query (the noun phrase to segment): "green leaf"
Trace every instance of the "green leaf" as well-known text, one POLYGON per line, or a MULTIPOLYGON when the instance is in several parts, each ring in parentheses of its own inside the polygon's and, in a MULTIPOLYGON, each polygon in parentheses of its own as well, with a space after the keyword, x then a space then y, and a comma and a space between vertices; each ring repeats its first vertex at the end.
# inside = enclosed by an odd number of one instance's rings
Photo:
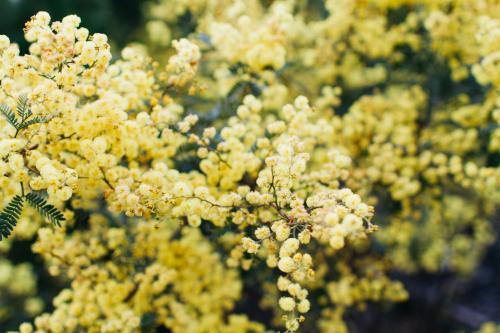
POLYGON ((10 107, 4 104, 1 104, 0 107, 0 112, 5 116, 7 120, 11 125, 17 129, 18 129, 19 125, 18 121, 16 118, 15 114, 11 111, 10 107))
POLYGON ((24 122, 19 125, 19 130, 26 128, 34 124, 40 123, 44 123, 47 122, 47 119, 43 117, 36 116, 28 121, 24 122))
POLYGON ((24 202, 24 198, 16 194, 13 198, 0 214, 0 241, 5 238, 9 237, 13 229, 16 225, 18 221, 21 214, 24 202))
POLYGON ((17 115, 23 119, 27 118, 32 114, 31 111, 28 106, 28 100, 27 95, 23 94, 24 95, 19 96, 16 109, 17 109, 17 115))
POLYGON ((60 226, 60 223, 65 220, 65 219, 61 211, 60 212, 57 208, 50 204, 48 204, 44 198, 38 195, 33 192, 29 192, 25 197, 28 203, 38 211, 42 216, 46 218, 55 225, 60 226))

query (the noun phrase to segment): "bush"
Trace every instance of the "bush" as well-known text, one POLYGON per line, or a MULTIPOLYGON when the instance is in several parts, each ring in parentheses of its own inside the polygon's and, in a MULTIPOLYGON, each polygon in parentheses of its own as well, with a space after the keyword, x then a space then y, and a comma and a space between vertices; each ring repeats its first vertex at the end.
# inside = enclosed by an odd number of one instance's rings
MULTIPOLYGON (((398 276, 449 275, 464 279, 473 275, 495 238, 494 215, 500 200, 500 16, 500 6, 494 1, 324 1, 301 2, 275 1, 163 1, 147 4, 143 41, 124 48, 119 59, 113 59, 107 36, 80 27, 80 18, 72 14, 52 23, 49 14, 40 11, 25 25, 24 34, 30 49, 25 55, 5 36, 0 36, 1 174, 3 210, 0 216, 1 251, 12 256, 18 243, 27 243, 42 262, 35 262, 36 270, 4 260, 0 265, 0 296, 10 301, 0 305, 0 322, 6 322, 19 307, 26 318, 19 332, 265 332, 271 330, 310 332, 348 332, 348 316, 353 309, 369 312, 369 306, 406 301, 410 295, 398 276), (37 275, 58 291, 43 314, 42 298, 36 296, 37 275)), ((489 322, 483 330, 497 327, 489 322)))

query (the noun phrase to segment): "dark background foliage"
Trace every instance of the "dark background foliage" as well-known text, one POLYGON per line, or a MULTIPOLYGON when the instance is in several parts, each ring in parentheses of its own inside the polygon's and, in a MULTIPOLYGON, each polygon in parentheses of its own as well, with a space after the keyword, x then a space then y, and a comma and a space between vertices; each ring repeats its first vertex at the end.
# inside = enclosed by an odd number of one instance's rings
POLYGON ((53 20, 58 20, 67 15, 76 14, 82 18, 82 24, 92 32, 101 32, 107 34, 117 46, 122 46, 129 41, 141 22, 142 18, 142 3, 145 1, 137 0, 0 0, 0 13, 2 13, 2 18, 0 21, 0 33, 8 36, 13 41, 20 44, 22 51, 26 51, 28 46, 24 39, 22 30, 24 23, 28 21, 31 16, 42 10, 49 12, 53 20))

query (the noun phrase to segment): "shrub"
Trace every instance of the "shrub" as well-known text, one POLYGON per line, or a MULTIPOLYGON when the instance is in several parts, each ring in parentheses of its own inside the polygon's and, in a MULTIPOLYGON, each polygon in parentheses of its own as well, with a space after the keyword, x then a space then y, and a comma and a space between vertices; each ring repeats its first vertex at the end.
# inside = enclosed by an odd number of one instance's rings
MULTIPOLYGON (((495 238, 492 217, 500 199, 500 118, 499 5, 494 1, 330 1, 300 5, 280 0, 266 5, 258 1, 164 1, 151 6, 145 42, 149 49, 135 45, 122 49, 120 58, 113 60, 106 36, 80 27, 80 19, 73 15, 52 23, 49 14, 40 11, 25 25, 25 37, 30 42, 29 53, 22 55, 6 36, 0 36, 1 163, 3 211, 0 218, 3 251, 8 251, 13 239, 33 239, 32 251, 40 256, 49 273, 68 284, 53 300, 54 309, 20 326, 20 332, 142 332, 165 328, 173 332, 263 332, 267 329, 312 332, 347 332, 344 315, 351 308, 363 309, 368 303, 404 301, 409 296, 402 283, 391 277, 391 272, 446 272, 466 276, 472 273, 495 238), (253 314, 264 310, 273 318, 259 323, 253 314), (189 13, 192 27, 175 25, 189 13)), ((32 296, 33 287, 20 295, 32 296)), ((10 278, 13 268, 2 274, 10 278)))

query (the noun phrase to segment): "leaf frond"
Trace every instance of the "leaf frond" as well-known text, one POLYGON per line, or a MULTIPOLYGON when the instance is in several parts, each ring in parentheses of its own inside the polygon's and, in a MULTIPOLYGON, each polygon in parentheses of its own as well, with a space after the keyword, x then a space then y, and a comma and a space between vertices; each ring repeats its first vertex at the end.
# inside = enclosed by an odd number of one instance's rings
POLYGON ((23 119, 28 117, 31 115, 31 111, 28 106, 28 99, 27 95, 23 94, 24 95, 20 95, 17 102, 16 109, 18 116, 22 118, 23 119))
POLYGON ((16 194, 9 203, 3 210, 0 214, 0 241, 9 237, 12 231, 17 224, 18 221, 21 214, 24 203, 24 198, 16 194))
POLYGON ((10 107, 5 104, 1 104, 0 107, 0 111, 5 117, 10 124, 17 129, 19 128, 19 124, 17 119, 15 115, 10 108, 10 107))
POLYGON ((37 116, 25 122, 24 121, 21 125, 20 123, 19 130, 24 129, 34 124, 41 123, 43 123, 47 122, 47 119, 43 117, 37 116))
POLYGON ((64 215, 57 208, 50 204, 48 204, 46 200, 42 197, 30 191, 25 197, 28 203, 39 212, 42 216, 46 218, 55 225, 60 226, 60 223, 65 220, 64 215))

